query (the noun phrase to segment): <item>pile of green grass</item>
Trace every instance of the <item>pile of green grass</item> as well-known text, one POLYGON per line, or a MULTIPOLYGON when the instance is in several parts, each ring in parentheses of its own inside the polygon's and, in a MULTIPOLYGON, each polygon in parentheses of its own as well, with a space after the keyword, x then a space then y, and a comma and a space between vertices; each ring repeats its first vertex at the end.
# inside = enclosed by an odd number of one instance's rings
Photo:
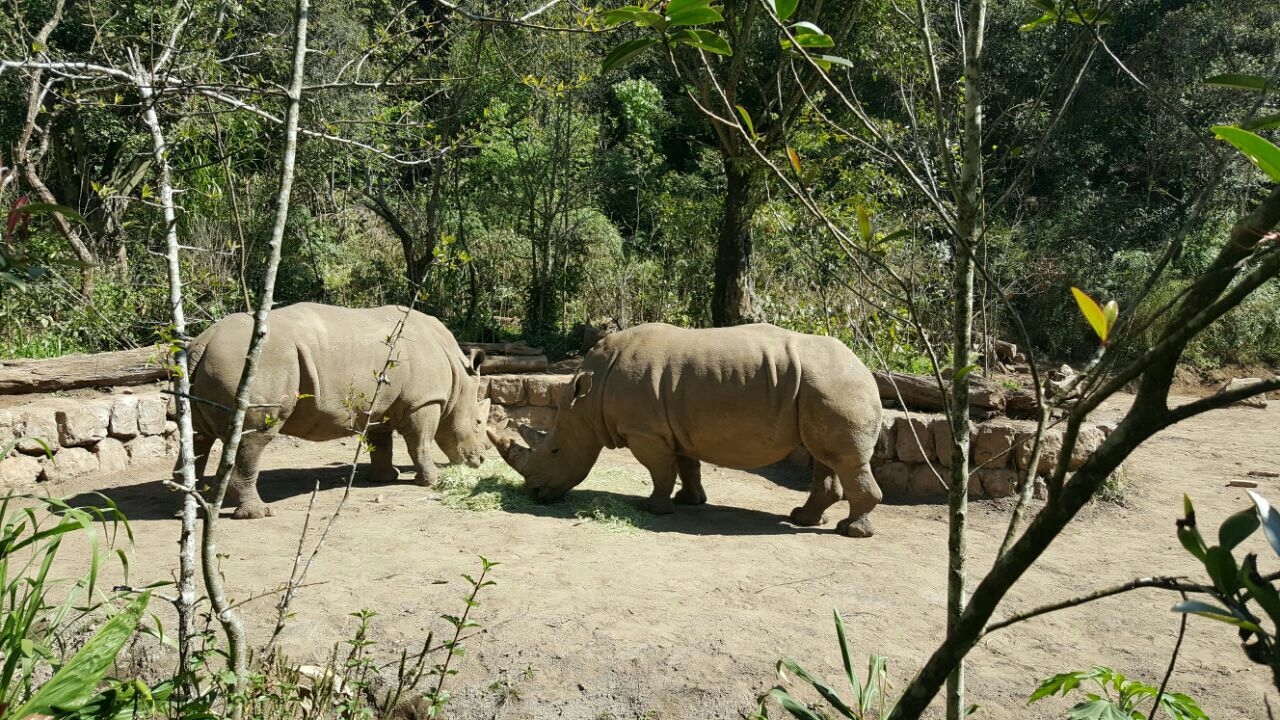
POLYGON ((478 470, 458 464, 441 469, 436 487, 441 504, 451 509, 476 512, 489 512, 497 510, 553 517, 577 518, 597 525, 608 533, 635 534, 645 528, 648 516, 638 505, 648 492, 648 479, 621 468, 600 469, 592 472, 585 482, 573 490, 560 502, 548 504, 536 502, 526 491, 522 479, 508 466, 496 460, 487 460, 478 470), (625 499, 600 491, 606 491, 636 497, 625 499))

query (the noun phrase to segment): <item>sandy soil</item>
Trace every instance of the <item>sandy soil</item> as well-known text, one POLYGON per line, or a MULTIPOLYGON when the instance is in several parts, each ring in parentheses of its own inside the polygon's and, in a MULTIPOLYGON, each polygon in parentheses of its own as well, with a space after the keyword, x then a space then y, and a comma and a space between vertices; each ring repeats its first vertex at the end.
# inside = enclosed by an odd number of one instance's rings
MULTIPOLYGON (((478 572, 478 554, 502 562, 474 617, 485 627, 461 662, 449 715, 458 718, 733 718, 750 711, 755 694, 775 684, 774 663, 787 655, 834 681, 841 675, 830 612, 837 607, 846 617, 855 654, 887 654, 891 678, 900 688, 939 641, 944 622, 946 522, 942 506, 885 504, 874 513, 878 534, 867 541, 839 537, 831 529, 842 505, 832 509, 826 528, 801 529, 785 523, 785 514, 802 500, 806 479, 781 466, 758 473, 706 468, 704 477, 711 504, 653 520, 638 534, 611 533, 597 523, 550 516, 540 510, 475 512, 444 508, 434 492, 407 484, 357 486, 310 578, 321 585, 303 589, 282 645, 298 661, 320 657, 355 628, 352 610, 375 610, 376 654, 389 659, 402 647, 420 644, 429 629, 444 630, 439 613, 460 611, 464 572, 478 572)), ((1174 428, 1152 440, 1130 463, 1126 505, 1100 504, 1089 509, 1009 596, 998 616, 1147 574, 1200 574, 1173 536, 1183 492, 1194 497, 1203 526, 1212 527, 1248 502, 1243 490, 1225 485, 1253 469, 1280 469, 1280 409, 1229 409, 1174 428)), ((1040 677, 1102 663, 1155 684, 1164 672, 1178 627, 1168 592, 1140 591, 1029 622, 991 636, 969 656, 969 696, 989 718, 1064 717, 1066 700, 1024 705, 1040 677)), ((287 578, 313 484, 320 480, 317 514, 325 517, 337 504, 350 444, 312 444, 285 440, 269 452, 260 486, 277 517, 258 521, 227 521, 221 547, 228 584, 237 600, 268 590, 287 578)), ((1262 719, 1269 677, 1246 661, 1226 626, 1193 618, 1171 688, 1198 696, 1211 717, 1262 719)), ((136 540, 134 582, 167 579, 176 567, 175 497, 159 485, 169 469, 159 464, 61 487, 68 495, 97 489, 115 499, 132 519, 136 540)), ((972 509, 972 568, 988 568, 1007 522, 1009 503, 982 502, 972 509)), ((275 620, 270 599, 245 605, 246 622, 260 643, 275 620)), ((643 470, 624 452, 608 452, 601 463, 633 475, 635 500, 648 490, 643 470)), ((1280 500, 1280 481, 1261 478, 1262 492, 1280 500)))

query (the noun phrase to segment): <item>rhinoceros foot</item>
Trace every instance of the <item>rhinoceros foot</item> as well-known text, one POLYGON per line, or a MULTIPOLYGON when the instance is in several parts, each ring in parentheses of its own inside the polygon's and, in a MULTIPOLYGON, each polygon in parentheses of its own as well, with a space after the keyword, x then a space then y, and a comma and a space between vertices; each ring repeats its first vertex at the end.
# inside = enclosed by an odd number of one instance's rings
POLYGON ((261 502, 255 503, 243 503, 238 506, 233 514, 233 519, 257 519, 274 516, 273 512, 267 504, 261 502))
POLYGON ((854 538, 866 538, 874 535, 874 530, 868 518, 864 517, 853 519, 846 518, 838 522, 836 528, 837 532, 846 536, 854 538))
POLYGON ((821 525, 826 522, 826 517, 824 513, 820 512, 815 514, 804 507, 800 506, 793 509, 789 516, 790 521, 797 526, 809 527, 821 525))
POLYGON ((674 504, 683 505, 700 505, 707 503, 707 498, 705 492, 700 489, 689 488, 685 487, 676 492, 673 498, 674 504))
POLYGON ((645 504, 646 509, 651 513, 657 515, 674 514, 674 506, 670 498, 658 498, 650 497, 645 504))
POLYGON ((370 466, 367 472, 367 478, 370 483, 391 483, 398 480, 400 474, 398 469, 393 466, 384 467, 370 466))

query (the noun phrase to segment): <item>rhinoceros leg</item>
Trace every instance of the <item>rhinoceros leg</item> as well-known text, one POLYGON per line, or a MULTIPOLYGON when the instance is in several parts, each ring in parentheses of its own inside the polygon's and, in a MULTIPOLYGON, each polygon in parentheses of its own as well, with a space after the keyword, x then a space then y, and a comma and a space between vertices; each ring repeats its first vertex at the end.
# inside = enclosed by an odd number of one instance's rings
POLYGON ((677 454, 676 461, 678 474, 681 484, 681 489, 677 491, 673 499, 674 504, 691 505, 699 505, 707 502, 707 497, 701 482, 700 463, 697 459, 677 454))
POLYGON ((367 440, 371 446, 370 461, 368 476, 369 482, 380 483, 386 483, 393 482, 399 478, 399 472, 393 463, 393 431, 389 428, 384 429, 371 430, 367 436, 367 440))
POLYGON ((672 496, 677 475, 677 466, 678 456, 661 441, 632 435, 627 438, 628 446, 637 460, 650 472, 654 487, 653 491, 647 502, 647 510, 654 514, 669 514, 674 512, 672 496))
POLYGON ((839 521, 836 528, 839 533, 853 538, 869 537, 874 534, 868 515, 879 503, 882 498, 882 493, 873 475, 869 464, 863 463, 856 465, 836 466, 836 471, 841 481, 845 496, 849 502, 849 516, 839 521))
POLYGON ((438 472, 430 453, 431 444, 439 424, 441 411, 439 405, 428 405, 416 410, 408 417, 404 428, 401 432, 406 441, 416 473, 415 483, 421 486, 426 487, 433 486, 438 478, 438 472))
POLYGON ((232 516, 236 519, 254 519, 273 516, 273 512, 261 498, 256 486, 262 452, 275 436, 276 432, 246 432, 242 437, 237 454, 231 486, 238 498, 238 505, 232 516))
POLYGON ((813 463, 812 477, 809 495, 804 505, 793 509, 790 514, 791 522, 801 526, 816 526, 826 523, 825 510, 842 498, 842 487, 833 469, 824 463, 815 459, 813 463))

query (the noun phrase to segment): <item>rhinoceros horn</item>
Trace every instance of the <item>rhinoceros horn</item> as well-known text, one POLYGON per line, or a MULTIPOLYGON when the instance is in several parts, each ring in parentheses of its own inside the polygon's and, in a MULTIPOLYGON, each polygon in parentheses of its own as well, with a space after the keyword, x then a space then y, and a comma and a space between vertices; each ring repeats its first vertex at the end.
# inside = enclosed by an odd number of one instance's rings
POLYGON ((526 425, 521 424, 516 426, 516 429, 530 449, 537 450, 545 441, 547 433, 536 430, 526 425))
POLYGON ((523 475, 527 466, 532 453, 530 449, 520 446, 512 437, 501 432, 506 427, 496 430, 491 428, 487 432, 489 439, 507 464, 523 475))

